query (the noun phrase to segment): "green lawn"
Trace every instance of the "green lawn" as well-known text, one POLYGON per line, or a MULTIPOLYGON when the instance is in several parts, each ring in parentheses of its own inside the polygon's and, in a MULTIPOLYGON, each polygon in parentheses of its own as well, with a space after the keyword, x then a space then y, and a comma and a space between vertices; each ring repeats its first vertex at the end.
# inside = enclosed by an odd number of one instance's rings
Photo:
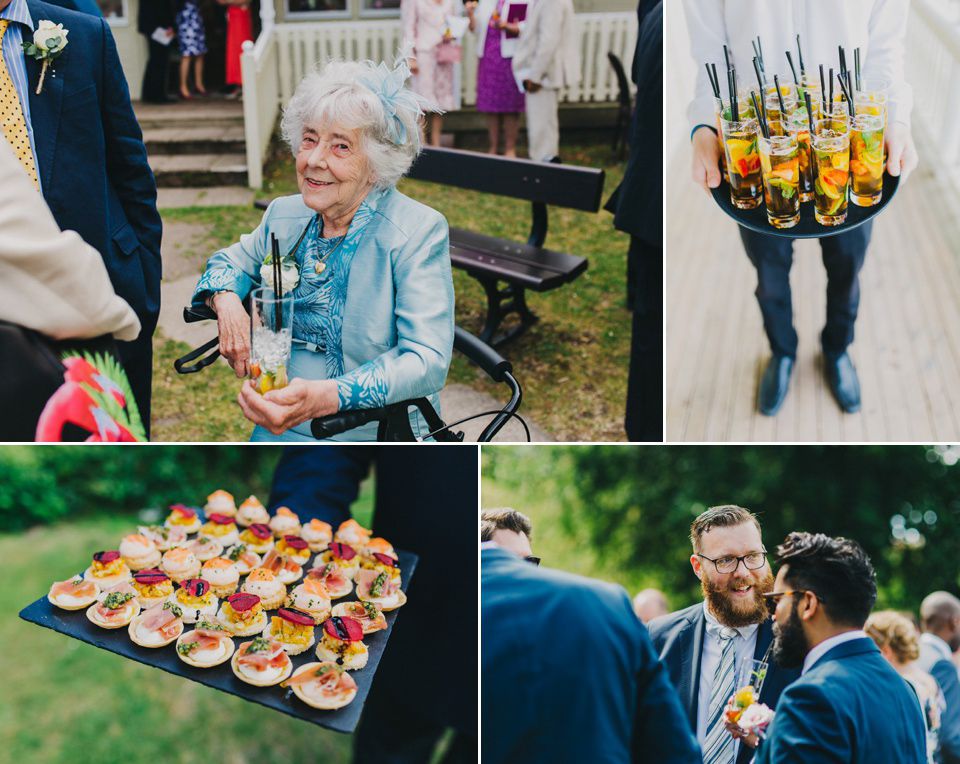
MULTIPOLYGON (((525 394, 521 411, 559 440, 625 440, 622 423, 629 355, 630 318, 625 306, 625 274, 628 237, 612 229, 612 215, 601 211, 597 215, 551 207, 547 247, 589 257, 589 267, 585 274, 570 284, 545 294, 530 293, 528 303, 541 320, 528 333, 500 350, 512 362, 525 394)), ((404 193, 444 213, 451 225, 525 242, 530 229, 530 206, 513 200, 417 181, 403 180, 399 187, 404 193)), ((232 417, 225 414, 216 421, 186 413, 187 407, 175 399, 181 393, 180 384, 163 385, 164 371, 155 384, 155 439, 217 440, 233 436, 232 417), (167 425, 168 418, 181 416, 175 424, 167 425)), ((261 215, 248 208, 228 208, 165 210, 164 219, 210 224, 209 251, 235 241, 240 233, 253 229, 261 215)), ((607 143, 563 145, 560 152, 567 163, 602 168, 606 171, 604 202, 622 178, 624 164, 613 159, 607 143)), ((487 304, 480 284, 459 270, 454 273, 457 324, 477 334, 482 326, 487 304)), ((263 198, 296 192, 294 164, 288 154, 277 153, 266 165, 263 198)), ((455 358, 448 379, 503 399, 503 387, 489 382, 462 358, 455 358)), ((191 403, 208 409, 221 406, 221 383, 212 381, 208 397, 198 385, 191 403)), ((179 350, 155 341, 155 350, 164 363, 179 350)))

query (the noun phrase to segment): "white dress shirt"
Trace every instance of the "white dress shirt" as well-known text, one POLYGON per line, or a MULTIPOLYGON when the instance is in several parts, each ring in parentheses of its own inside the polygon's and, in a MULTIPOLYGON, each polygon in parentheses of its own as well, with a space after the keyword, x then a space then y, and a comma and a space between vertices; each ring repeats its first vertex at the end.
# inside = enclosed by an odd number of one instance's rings
POLYGON ((919 638, 920 642, 927 645, 940 654, 941 658, 950 661, 952 660, 952 653, 948 644, 941 638, 931 633, 922 633, 919 638))
MULTIPOLYGON (((697 739, 702 749, 706 739, 709 708, 715 673, 721 657, 722 645, 719 634, 723 626, 709 610, 705 601, 703 605, 706 619, 706 632, 700 658, 700 676, 697 712, 697 739)), ((737 676, 745 658, 753 658, 755 654, 759 624, 736 628, 738 636, 734 637, 735 663, 735 677, 737 676)), ((740 740, 735 740, 734 757, 735 759, 740 740)))
POLYGON ((834 647, 852 640, 862 638, 869 638, 867 634, 862 630, 853 630, 828 638, 809 651, 804 660, 801 675, 805 674, 824 654, 834 647))
POLYGON ((904 41, 909 9, 909 0, 735 0, 683 0, 691 42, 691 53, 697 63, 697 79, 695 95, 686 112, 692 126, 702 125, 716 126, 712 89, 707 79, 704 63, 716 63, 722 98, 726 101, 728 92, 723 45, 727 45, 740 80, 745 84, 757 81, 752 62, 754 53, 751 41, 760 35, 767 79, 772 83, 774 73, 792 82, 792 74, 784 51, 790 50, 799 78, 800 68, 795 37, 800 34, 806 74, 819 74, 818 64, 824 64, 825 80, 831 67, 835 69, 834 90, 838 92, 839 46, 845 47, 847 66, 854 75, 854 48, 861 48, 861 77, 881 79, 888 84, 888 125, 898 120, 909 126, 913 90, 904 78, 904 41))

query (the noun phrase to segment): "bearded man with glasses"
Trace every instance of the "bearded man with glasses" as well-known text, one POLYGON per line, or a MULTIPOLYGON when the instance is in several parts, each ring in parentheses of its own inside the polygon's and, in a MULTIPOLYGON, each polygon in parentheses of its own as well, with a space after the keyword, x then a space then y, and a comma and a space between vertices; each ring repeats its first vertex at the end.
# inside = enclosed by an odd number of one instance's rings
POLYGON ((651 640, 677 689, 691 729, 695 734, 702 750, 704 764, 748 764, 755 752, 751 746, 732 735, 725 723, 723 708, 736 689, 739 671, 747 659, 766 660, 769 664, 758 702, 774 707, 783 689, 799 676, 799 669, 783 669, 770 654, 773 637, 772 624, 763 595, 773 589, 774 579, 762 541, 759 522, 753 513, 739 506, 724 505, 710 508, 695 519, 691 527, 692 554, 690 560, 693 572, 700 580, 703 602, 653 620, 648 624, 651 640))

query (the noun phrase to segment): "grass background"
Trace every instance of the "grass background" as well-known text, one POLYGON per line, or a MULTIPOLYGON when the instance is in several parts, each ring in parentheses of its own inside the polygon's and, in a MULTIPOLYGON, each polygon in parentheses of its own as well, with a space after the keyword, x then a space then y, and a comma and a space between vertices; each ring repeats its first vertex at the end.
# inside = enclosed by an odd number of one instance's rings
MULTIPOLYGON (((627 236, 612 229, 612 214, 549 208, 549 230, 545 247, 588 257, 588 271, 572 283, 544 294, 529 293, 528 304, 541 320, 522 337, 499 349, 514 366, 525 395, 520 413, 538 423, 559 440, 608 441, 625 439, 622 424, 630 341, 630 316, 625 306, 627 236)), ((154 440, 247 440, 251 427, 234 403, 239 385, 228 369, 211 367, 196 375, 179 376, 172 369, 172 360, 191 349, 159 336, 155 339, 154 440)), ((442 212, 452 226, 525 242, 531 225, 530 205, 513 200, 419 181, 402 180, 400 191, 442 212)), ((257 225, 262 213, 246 207, 164 209, 163 220, 206 225, 210 233, 196 244, 210 253, 233 242, 257 225)), ((624 163, 616 160, 605 141, 561 145, 561 155, 566 163, 601 168, 606 171, 604 202, 623 178, 624 163)), ((478 334, 486 312, 486 297, 479 283, 461 271, 454 270, 457 324, 478 334)), ((296 192, 295 169, 290 155, 276 152, 266 166, 263 199, 296 192)), ((447 381, 461 383, 502 400, 502 386, 491 382, 463 359, 455 356, 447 381)))

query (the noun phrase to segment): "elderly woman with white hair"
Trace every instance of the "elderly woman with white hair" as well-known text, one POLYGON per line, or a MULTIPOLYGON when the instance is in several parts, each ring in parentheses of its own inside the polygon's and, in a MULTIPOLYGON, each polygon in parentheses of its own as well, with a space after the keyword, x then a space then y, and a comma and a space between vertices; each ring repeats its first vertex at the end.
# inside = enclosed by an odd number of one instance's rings
MULTIPOLYGON (((246 417, 256 424, 251 440, 312 440, 310 420, 346 409, 375 407, 426 395, 436 408, 451 358, 454 330, 454 300, 449 253, 449 229, 443 215, 399 193, 395 186, 420 151, 420 98, 402 86, 410 71, 401 59, 394 70, 368 62, 330 62, 305 76, 283 113, 281 129, 295 156, 299 194, 273 200, 256 230, 210 258, 192 299, 195 305, 207 304, 217 313, 220 350, 239 378, 249 374, 250 320, 241 299, 259 284, 265 259, 272 263, 271 235, 279 239, 284 281, 294 281, 293 350, 287 387, 260 394, 247 379, 238 398, 246 417)), ((343 440, 374 440, 376 423, 343 434, 343 440)), ((426 423, 413 411, 410 422, 416 435, 427 435, 426 423)))

